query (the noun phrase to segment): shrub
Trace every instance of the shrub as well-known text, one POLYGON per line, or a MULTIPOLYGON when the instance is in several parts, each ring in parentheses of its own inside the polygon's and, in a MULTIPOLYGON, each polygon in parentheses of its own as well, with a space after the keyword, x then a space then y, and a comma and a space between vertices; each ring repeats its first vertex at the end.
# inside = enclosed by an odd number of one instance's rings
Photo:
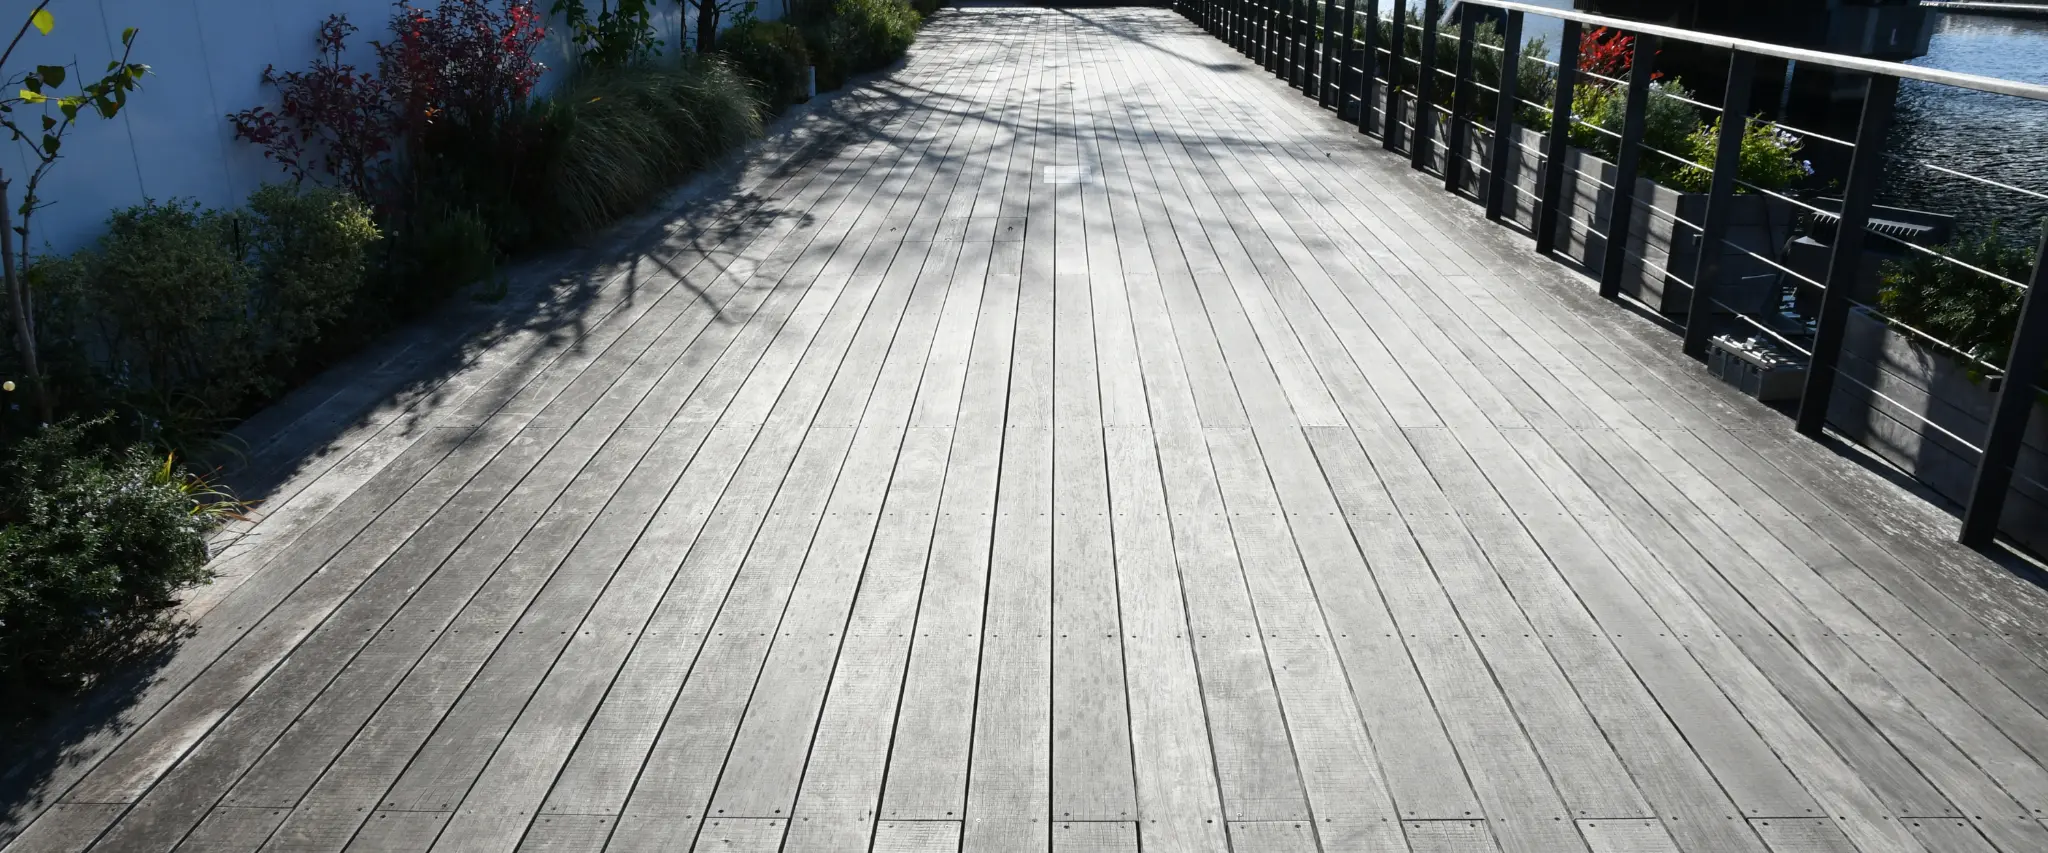
POLYGON ((912 0, 912 9, 918 13, 921 18, 928 18, 944 6, 946 0, 912 0))
POLYGON ((674 63, 586 73, 554 97, 548 108, 555 113, 565 141, 547 171, 547 216, 569 233, 587 232, 634 211, 666 190, 675 180, 761 133, 761 112, 744 79, 717 57, 691 56, 674 63))
MULTIPOLYGON (((1759 119, 1752 121, 1746 126, 1740 148, 1738 174, 1741 180, 1766 190, 1780 191, 1813 174, 1810 163, 1798 157, 1804 143, 1800 138, 1759 119)), ((1711 189, 1712 171, 1717 159, 1721 121, 1718 117, 1697 130, 1690 139, 1688 157, 1705 168, 1683 166, 1672 179, 1673 185, 1690 192, 1706 192, 1711 189)), ((1736 192, 1745 193, 1752 191, 1738 183, 1736 192)))
POLYGON ((833 12, 846 26, 846 60, 850 71, 867 71, 887 65, 904 54, 913 40, 922 19, 906 0, 837 0, 833 12))
POLYGON ((368 206, 348 192, 315 186, 302 192, 286 185, 267 185, 250 196, 243 237, 257 284, 249 306, 258 322, 255 345, 260 353, 260 366, 272 380, 282 380, 308 346, 320 340, 327 330, 349 315, 361 299, 374 244, 381 238, 368 206))
POLYGON ((593 16, 583 0, 553 0, 549 11, 562 16, 578 49, 578 60, 586 67, 619 67, 644 61, 657 54, 663 43, 656 35, 652 20, 654 0, 602 0, 597 14, 593 16))
POLYGON ((253 324, 248 319, 256 278, 235 247, 236 218, 190 202, 151 202, 114 213, 99 243, 48 269, 51 320, 93 381, 94 404, 132 404, 180 427, 191 423, 186 417, 232 413, 255 388, 253 324))
POLYGON ((720 48, 743 75, 754 82, 763 100, 773 108, 807 100, 811 61, 804 37, 795 27, 785 23, 749 19, 720 35, 720 48))
POLYGON ((851 32, 845 23, 836 19, 824 18, 811 21, 801 27, 808 55, 816 69, 818 89, 822 91, 836 90, 843 85, 849 72, 847 60, 851 32))
POLYGON ((391 148, 397 128, 388 90, 381 79, 342 61, 348 37, 358 29, 337 13, 322 23, 316 41, 320 52, 310 68, 302 72, 277 72, 274 65, 265 68, 263 82, 279 89, 280 108, 256 107, 228 116, 237 136, 263 147, 265 157, 276 162, 298 182, 317 170, 364 199, 371 199, 376 169, 391 148))
POLYGON ((171 459, 139 445, 122 450, 98 449, 89 434, 107 423, 105 419, 83 423, 70 420, 46 427, 18 444, 12 457, 0 463, 11 486, 0 499, 0 683, 70 686, 155 626, 179 589, 207 580, 205 535, 220 518, 238 513, 242 505, 185 472, 171 459))
MULTIPOLYGON (((1937 338, 1978 359, 2003 367, 2007 361, 2024 290, 1938 257, 1913 251, 1905 261, 1887 261, 1880 265, 1879 308, 1893 320, 1937 338)), ((1961 238, 1938 250, 1966 264, 2025 283, 2035 262, 2033 251, 2007 243, 1995 224, 1977 239, 1961 238)))
MULTIPOLYGON (((1693 95, 1679 80, 1651 82, 1646 109, 1643 143, 1646 147, 1684 157, 1691 151, 1694 137, 1700 126, 1699 113, 1693 105, 1682 99, 1692 99, 1693 95)), ((1608 132, 1603 133, 1576 123, 1571 131, 1573 144, 1596 152, 1611 161, 1616 158, 1626 117, 1627 93, 1623 87, 1590 84, 1580 86, 1575 93, 1573 112, 1580 120, 1608 132)), ((1646 149, 1640 162, 1644 176, 1663 181, 1679 173, 1684 164, 1646 149)))
POLYGON ((179 448, 196 451, 217 430, 284 387, 304 350, 351 313, 362 298, 371 248, 379 236, 366 205, 343 190, 313 189, 303 194, 283 184, 258 190, 246 211, 209 211, 189 202, 149 203, 115 213, 96 246, 42 265, 37 272, 43 286, 43 322, 71 388, 74 408, 116 407, 131 413, 137 434, 179 448))

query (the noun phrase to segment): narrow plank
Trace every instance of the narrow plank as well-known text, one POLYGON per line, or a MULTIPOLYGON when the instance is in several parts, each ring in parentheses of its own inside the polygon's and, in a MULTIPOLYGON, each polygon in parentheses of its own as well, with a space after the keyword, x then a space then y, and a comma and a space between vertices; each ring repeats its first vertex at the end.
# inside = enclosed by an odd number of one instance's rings
POLYGON ((1255 850, 1273 853, 1317 853, 1319 849, 1313 826, 1306 821, 1230 821, 1227 826, 1233 850, 1255 850))
POLYGON ((444 828, 449 813, 436 811, 430 812, 385 810, 379 809, 370 814, 366 820, 359 818, 350 824, 352 829, 359 824, 361 828, 347 844, 346 853, 425 853, 444 828))
POLYGON ((1909 821, 1908 825, 1913 834, 1931 851, 1962 853, 1992 853, 1995 849, 1968 821, 1959 819, 1927 819, 1909 821))
POLYGON ((1140 849, 1138 827, 1134 821, 1062 821, 1053 824, 1051 849, 1056 853, 1136 853, 1140 849))
POLYGON ((173 849, 198 853, 232 853, 236 851, 254 851, 260 848, 286 817, 288 810, 281 808, 252 808, 216 807, 173 849))
POLYGON ((772 853, 779 850, 787 830, 786 822, 778 819, 725 819, 706 820, 694 850, 704 853, 772 853))
POLYGON ((1681 849, 1657 820, 1580 819, 1577 824, 1593 853, 1678 853, 1681 849))
POLYGON ((1052 622, 1052 817, 1062 822, 1128 820, 1137 812, 1131 755, 1130 715, 1122 652, 1117 570, 1113 552, 1092 317, 1094 310, 1087 274, 1059 274, 1054 295, 1052 493, 1056 498, 1051 524, 1052 622))
POLYGON ((954 853, 960 849, 961 825, 959 821, 911 821, 883 820, 876 829, 871 853, 954 853))
POLYGON ((617 820, 616 816, 590 815, 550 814, 534 819, 516 848, 523 853, 596 853, 603 850, 617 820))
POLYGON ((1833 822, 1823 818, 1810 819, 1761 819, 1751 822, 1773 853, 1853 853, 1857 849, 1833 822))
POLYGON ((1498 850, 1487 821, 1432 820, 1428 821, 1411 821, 1402 822, 1410 849, 1416 853, 1459 853, 1498 850))

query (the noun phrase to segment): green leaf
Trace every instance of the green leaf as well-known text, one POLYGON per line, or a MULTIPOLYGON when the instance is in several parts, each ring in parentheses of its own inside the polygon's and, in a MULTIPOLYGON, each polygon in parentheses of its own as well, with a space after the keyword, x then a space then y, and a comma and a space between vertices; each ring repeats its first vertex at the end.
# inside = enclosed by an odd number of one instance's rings
POLYGON ((38 92, 25 88, 19 92, 20 99, 28 103, 42 103, 48 101, 50 98, 38 92))
POLYGON ((57 120, 53 117, 46 114, 41 117, 44 130, 48 131, 54 128, 57 124, 57 120))
POLYGON ((45 134, 42 146, 48 156, 52 157, 56 156, 61 145, 61 140, 57 135, 51 134, 45 134))
POLYGON ((138 32, 137 28, 131 27, 124 29, 121 40, 124 45, 130 45, 138 32))
POLYGON ((54 18, 48 10, 42 8, 31 15, 30 22, 44 35, 48 35, 54 27, 54 18))
POLYGON ((63 66, 55 65, 38 65, 35 73, 40 77, 44 84, 52 87, 61 86, 66 78, 67 72, 63 66))

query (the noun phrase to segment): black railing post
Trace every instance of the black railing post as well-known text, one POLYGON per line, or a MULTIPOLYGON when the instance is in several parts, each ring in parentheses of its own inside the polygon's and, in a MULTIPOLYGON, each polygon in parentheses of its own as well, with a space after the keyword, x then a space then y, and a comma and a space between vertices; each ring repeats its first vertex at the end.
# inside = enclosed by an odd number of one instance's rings
POLYGON ((1749 104, 1755 66, 1754 55, 1735 50, 1731 56, 1707 210, 1700 237, 1700 255, 1695 271, 1683 342, 1683 353, 1695 358, 1704 358, 1715 311, 1714 295, 1722 273, 1724 252, 1722 244, 1726 237, 1739 170, 1742 140, 1747 129, 1749 104))
POLYGON ((1412 168, 1426 169, 1434 152, 1432 146, 1435 124, 1435 82, 1437 75, 1435 64, 1438 50, 1437 37, 1437 19, 1441 14, 1441 0, 1426 0, 1419 54, 1418 75, 1415 96, 1416 105, 1409 149, 1412 168))
POLYGON ((1406 0, 1395 0, 1388 30, 1388 43, 1389 59, 1387 69, 1386 104, 1381 127, 1382 143, 1387 150, 1397 149, 1401 137, 1400 78, 1404 72, 1406 0))
POLYGON ((1523 13, 1519 11, 1509 11, 1506 17, 1498 91, 1486 202, 1486 217, 1491 220, 1500 220, 1504 215, 1511 183, 1509 172, 1510 159, 1518 149, 1520 132, 1515 120, 1519 94, 1518 90, 1523 13))
POLYGON ((1600 295, 1612 299, 1619 294, 1626 261, 1626 252, 1635 206, 1635 192, 1641 157, 1641 147, 1658 41, 1655 36, 1639 35, 1635 40, 1628 86, 1624 127, 1619 144, 1615 180, 1605 232, 1606 242, 1600 279, 1600 295))
POLYGON ((1551 125, 1546 146, 1542 193, 1539 202, 1536 233, 1536 248, 1539 253, 1549 253, 1555 249, 1561 207, 1572 117, 1572 105, 1579 59, 1582 24, 1568 20, 1563 25, 1552 107, 1551 125))
POLYGON ((2044 232, 2029 285, 2023 299, 2003 381, 1987 430, 1959 538, 1962 543, 1979 548, 1990 544, 1997 533, 2012 474, 2037 399, 2044 361, 2048 361, 2048 226, 2044 232))
POLYGON ((1461 14, 1459 44, 1454 77, 1455 86, 1448 130, 1445 175, 1445 189, 1454 193, 1460 191, 1467 163, 1466 150, 1475 84, 1473 68, 1477 18, 1472 9, 1464 9, 1461 14))
POLYGON ((1293 55, 1296 59, 1293 71, 1293 84, 1305 93, 1310 91, 1314 69, 1312 26, 1313 15, 1312 8, 1316 0, 1297 0, 1294 9, 1293 31, 1296 35, 1293 55))
POLYGON ((1318 67, 1316 96, 1319 105, 1327 110, 1335 100, 1341 113, 1342 104, 1341 99, 1343 72, 1342 59, 1344 55, 1339 38, 1339 17, 1344 11, 1335 0, 1322 0, 1322 23, 1323 35, 1320 59, 1318 67))
POLYGON ((1373 131, 1373 117, 1377 100, 1379 56, 1379 17, 1377 0, 1367 0, 1363 36, 1362 59, 1359 64, 1361 79, 1357 128, 1362 135, 1373 131))
POLYGON ((1345 108, 1349 106, 1354 95, 1352 68, 1364 66, 1359 60, 1358 42, 1354 35, 1357 19, 1357 0, 1344 0, 1338 30, 1340 48, 1337 56, 1336 101, 1340 119, 1345 108))
POLYGON ((1897 78, 1879 74, 1870 76, 1857 132, 1818 319, 1808 373, 1796 421, 1798 432, 1816 438, 1824 432, 1839 354, 1844 339, 1847 316, 1863 259, 1863 247, 1871 206, 1880 182, 1888 131, 1898 88, 1897 78))

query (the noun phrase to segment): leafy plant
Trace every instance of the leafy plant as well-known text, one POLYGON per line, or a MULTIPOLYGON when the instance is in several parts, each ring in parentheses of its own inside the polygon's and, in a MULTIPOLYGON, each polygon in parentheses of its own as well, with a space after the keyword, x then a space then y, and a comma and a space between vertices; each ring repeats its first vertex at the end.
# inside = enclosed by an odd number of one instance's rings
POLYGON ((1975 358, 2002 367, 2006 364, 2025 290, 1968 268, 1964 264, 2025 283, 2035 264, 2034 251, 2007 243, 1996 223, 1976 239, 1960 238, 1938 250, 1962 263, 1915 252, 1903 261, 1886 261, 1880 265, 1879 308, 1894 321, 1902 323, 1945 342, 1975 358))
MULTIPOLYGON (((1678 79, 1650 83, 1642 143, 1645 147, 1684 156, 1691 151, 1700 123, 1698 110, 1686 101, 1694 96, 1678 79)), ((1619 153, 1619 137, 1626 121, 1627 93, 1620 86, 1586 84, 1574 91, 1574 115, 1586 124, 1574 123, 1571 134, 1573 145, 1593 151, 1612 161, 1619 153)), ((1683 164, 1657 153, 1646 151, 1640 163, 1644 175, 1656 180, 1665 180, 1679 172, 1683 164)))
POLYGON ((599 0, 597 13, 593 16, 584 0, 554 0, 549 10, 563 18, 579 51, 580 61, 587 67, 612 68, 644 61, 657 53, 663 44, 656 36, 651 15, 657 0, 599 0))
POLYGON ((489 130, 524 105, 547 67, 534 55, 547 36, 542 15, 529 0, 443 0, 431 11, 401 0, 389 26, 395 40, 374 43, 379 57, 379 73, 398 113, 398 128, 417 149, 434 144, 430 137, 447 129, 489 130))
POLYGON ((161 624, 161 616, 179 590, 207 580, 205 535, 220 521, 237 515, 247 506, 207 480, 191 476, 176 461, 139 444, 119 450, 103 449, 93 435, 108 423, 105 417, 85 422, 70 420, 46 426, 21 442, 1 465, 12 487, 0 496, 0 641, 0 683, 73 687, 101 664, 119 656, 161 624))
POLYGON ((553 98, 551 107, 565 140, 548 170, 545 217, 572 233, 587 232, 627 214, 656 197, 678 178, 761 132, 760 107, 743 78, 718 57, 690 57, 677 62, 587 73, 553 98))
MULTIPOLYGON (((1758 118, 1747 124, 1741 141, 1738 176, 1746 183, 1771 191, 1783 190, 1814 174, 1810 162, 1799 158, 1804 140, 1758 118)), ((1711 189, 1712 173, 1718 154, 1721 121, 1718 117, 1697 130, 1690 139, 1688 157, 1703 167, 1685 166, 1669 178, 1675 187, 1691 192, 1706 192, 1711 189)), ((1738 183, 1735 192, 1747 193, 1752 190, 1738 183)))
POLYGON ((381 79, 344 61, 347 38, 358 29, 338 13, 323 21, 316 39, 319 53, 308 71, 278 72, 273 65, 265 68, 263 82, 279 90, 280 108, 256 107, 229 116, 237 137, 262 146, 265 157, 278 163, 299 183, 316 170, 363 199, 375 198, 372 187, 378 164, 389 152, 398 129, 389 90, 381 79))
POLYGON ((741 73, 754 82, 764 101, 774 108, 807 100, 811 59, 802 33, 787 23, 749 20, 734 27, 722 36, 722 49, 741 73))
POLYGON ((846 57, 849 68, 855 71, 872 70, 886 65, 903 55, 913 40, 922 19, 906 0, 836 0, 833 13, 847 25, 846 57))
POLYGON ((0 127, 17 146, 28 169, 20 205, 10 209, 11 190, 16 177, 0 168, 0 279, 4 279, 11 334, 41 420, 54 420, 54 402, 46 383, 39 351, 39 332, 34 312, 37 300, 29 274, 35 263, 31 239, 33 214, 44 204, 37 193, 41 183, 60 158, 65 138, 83 113, 111 120, 125 106, 129 93, 136 90, 149 67, 129 61, 137 32, 133 27, 122 31, 122 56, 108 64, 104 77, 81 82, 73 95, 60 94, 77 66, 41 65, 20 74, 10 72, 15 51, 31 28, 46 37, 56 26, 50 0, 39 0, 0 56, 0 74, 7 74, 5 89, 18 92, 13 96, 0 95, 0 127), (23 129, 31 114, 39 128, 23 129))
MULTIPOLYGON (((1625 80, 1632 73, 1636 42, 1635 37, 1606 27, 1596 27, 1581 34, 1578 70, 1616 80, 1625 80)), ((1615 83, 1595 79, 1592 84, 1610 86, 1615 83)), ((1665 76, 1660 72, 1653 72, 1652 79, 1657 80, 1665 76)))
POLYGON ((307 348, 355 310, 362 299, 373 250, 382 235, 367 204, 348 192, 330 188, 269 185, 252 194, 237 226, 256 283, 247 313, 255 319, 254 343, 266 378, 264 392, 274 391, 307 348))
POLYGON ((809 20, 800 27, 807 53, 816 71, 818 88, 822 91, 834 90, 843 85, 848 74, 847 57, 850 32, 844 21, 826 17, 809 20))

